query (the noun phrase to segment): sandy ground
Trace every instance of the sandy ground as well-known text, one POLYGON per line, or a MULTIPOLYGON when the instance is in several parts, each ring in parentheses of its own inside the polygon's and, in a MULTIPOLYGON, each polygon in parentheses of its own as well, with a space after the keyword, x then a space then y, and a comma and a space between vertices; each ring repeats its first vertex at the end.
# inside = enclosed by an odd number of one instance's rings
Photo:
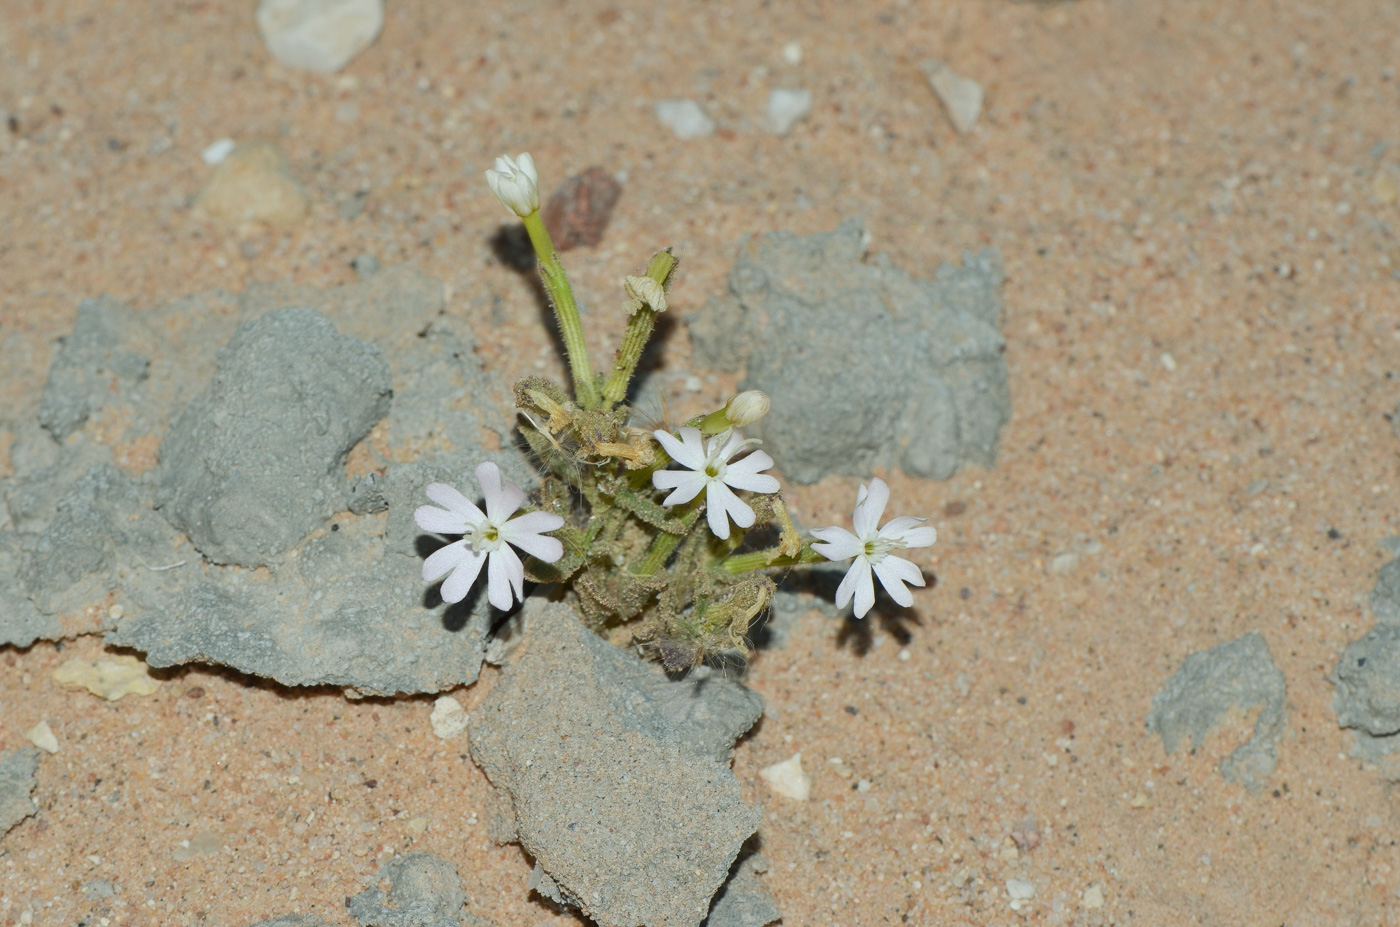
MULTIPOLYGON (((286 279, 326 286, 351 279, 355 254, 413 264, 453 286, 451 309, 477 327, 487 364, 507 376, 557 364, 527 283, 494 260, 488 241, 505 217, 478 178, 495 154, 530 149, 551 184, 594 163, 626 172, 625 192, 603 245, 567 256, 602 359, 621 330, 617 283, 668 244, 685 262, 671 304, 682 313, 720 292, 739 237, 779 227, 806 234, 863 215, 877 250, 919 275, 972 246, 999 246, 1007 267, 1005 329, 1015 411, 996 468, 930 484, 887 473, 900 511, 935 515, 942 539, 921 562, 938 580, 916 597, 916 623, 843 626, 809 614, 786 649, 761 655, 750 674, 770 711, 737 751, 735 773, 763 808, 767 882, 791 925, 972 924, 1379 924, 1400 921, 1400 812, 1376 770, 1348 757, 1352 735, 1336 727, 1327 675, 1341 647, 1372 623, 1364 602, 1397 524, 1397 440, 1386 417, 1400 396, 1397 223, 1400 8, 1382 2, 1189 4, 952 2, 460 3, 392 0, 383 36, 338 78, 294 73, 271 63, 252 25, 252 2, 9 2, 0 19, 0 336, 34 337, 33 369, 3 371, 6 402, 33 395, 80 299, 105 292, 143 306, 207 288, 286 279), (1250 718, 1235 717, 1196 754, 1167 755, 1143 724, 1152 696, 1188 653, 1259 629, 1288 680, 1288 731, 1270 787, 1256 794, 1221 779, 1216 763, 1248 734, 1250 718), (224 136, 276 138, 314 200, 311 216, 291 230, 227 229, 193 217, 188 202, 210 172, 198 152, 224 136), (930 55, 982 82, 988 102, 975 132, 957 137, 917 66, 930 55), (679 142, 653 118, 655 100, 693 96, 721 125, 715 136, 679 142), (815 786, 805 805, 772 796, 756 771, 800 749, 815 786), (761 125, 773 86, 811 88, 814 113, 783 139, 761 125), (1036 899, 1012 912, 1005 881, 1033 881, 1036 899), (1041 842, 1020 852, 1010 835, 1031 818, 1041 842), (348 221, 336 208, 359 193, 366 208, 348 221), (1055 573, 1050 560, 1072 551, 1078 567, 1055 573), (780 55, 785 42, 801 43, 800 65, 780 55)), ((53 666, 102 649, 94 637, 0 653, 0 748, 47 718, 62 746, 39 767, 39 813, 0 840, 0 925, 241 925, 297 910, 348 923, 343 902, 390 852, 424 848, 455 863, 478 912, 504 925, 572 924, 526 895, 527 859, 485 835, 486 783, 461 740, 439 741, 428 727, 431 698, 353 702, 196 667, 167 674, 158 694, 108 703, 54 685, 53 666), (110 899, 84 894, 92 879, 117 885, 110 899)), ((790 492, 809 525, 845 518, 857 481, 836 479, 790 492)), ((695 407, 719 400, 733 384, 700 370, 695 407)), ((669 367, 689 369, 683 329, 665 351, 669 367)), ((458 697, 470 708, 496 680, 491 671, 458 697)))

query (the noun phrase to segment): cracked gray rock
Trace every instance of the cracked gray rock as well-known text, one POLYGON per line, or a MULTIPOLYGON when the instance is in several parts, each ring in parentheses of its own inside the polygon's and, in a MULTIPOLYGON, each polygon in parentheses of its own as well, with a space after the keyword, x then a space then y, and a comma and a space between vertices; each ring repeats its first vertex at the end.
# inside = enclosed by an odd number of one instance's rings
POLYGON ((1166 752, 1172 753, 1188 742, 1192 750, 1202 747, 1207 736, 1233 706, 1243 712, 1259 707, 1252 738, 1238 747, 1219 764, 1222 776, 1255 792, 1263 787, 1277 765, 1277 746, 1285 731, 1285 679, 1275 664, 1264 638, 1256 631, 1189 656, 1156 696, 1146 722, 1148 729, 1161 735, 1166 752))
POLYGON ((30 796, 37 784, 36 775, 38 764, 38 753, 33 747, 26 747, 0 752, 0 837, 5 834, 20 822, 38 811, 38 806, 30 796))
POLYGON ((239 328, 220 354, 213 382, 181 413, 160 444, 160 465, 154 477, 156 508, 212 562, 250 567, 268 566, 334 513, 347 509, 348 489, 343 473, 347 454, 389 410, 392 382, 389 367, 377 346, 340 334, 328 319, 311 309, 292 307, 275 310, 239 328))
POLYGON ((759 810, 746 804, 726 761, 734 741, 757 719, 762 699, 718 674, 678 681, 591 633, 566 606, 531 600, 525 642, 487 699, 471 714, 471 754, 495 786, 509 794, 519 841, 538 865, 529 886, 559 904, 576 908, 602 927, 697 927, 708 915, 712 897, 725 882, 739 850, 761 821, 759 810))
MULTIPOLYGON (((38 422, 35 407, 5 411, 14 475, 0 480, 0 642, 20 645, 105 629, 109 643, 138 647, 154 667, 197 661, 219 663, 290 685, 337 685, 367 693, 434 692, 477 679, 491 610, 483 595, 449 608, 421 581, 421 559, 438 541, 419 533, 411 517, 429 480, 462 483, 479 461, 492 458, 514 480, 529 486, 534 474, 508 441, 484 440, 490 428, 509 423, 510 392, 476 360, 470 330, 446 314, 442 284, 407 268, 389 267, 361 282, 326 290, 280 284, 254 286, 242 294, 202 293, 137 312, 108 299, 85 304, 77 332, 58 349, 46 392, 51 408, 87 408, 87 419, 60 442, 38 422), (149 355, 143 376, 117 377, 97 407, 91 385, 104 360, 89 351, 90 331, 100 331, 112 356, 149 355), (123 469, 105 440, 133 444, 163 437, 161 465, 139 476, 123 469), (344 475, 343 453, 383 415, 369 454, 377 470, 353 480, 344 475), (209 548, 207 558, 153 507, 158 496, 189 536, 209 548), (312 501, 302 508, 276 496, 279 481, 312 501), (265 563, 258 571, 212 560, 265 563), (262 515, 220 520, 217 511, 262 515)), ((30 347, 7 336, 0 350, 22 356, 30 347)))
POLYGON ((999 330, 1003 273, 996 250, 965 253, 962 266, 942 265, 932 281, 913 278, 881 256, 865 262, 866 231, 859 221, 851 219, 829 233, 801 237, 779 231, 752 238, 742 246, 730 275, 730 294, 686 318, 697 361, 716 369, 747 372, 739 388, 764 390, 784 415, 770 416, 747 431, 762 438, 786 477, 798 483, 813 483, 830 474, 869 476, 877 466, 896 466, 914 476, 944 480, 967 464, 993 466, 1001 430, 1012 415, 1003 340, 999 330), (879 376, 843 376, 850 371, 873 371, 879 376))

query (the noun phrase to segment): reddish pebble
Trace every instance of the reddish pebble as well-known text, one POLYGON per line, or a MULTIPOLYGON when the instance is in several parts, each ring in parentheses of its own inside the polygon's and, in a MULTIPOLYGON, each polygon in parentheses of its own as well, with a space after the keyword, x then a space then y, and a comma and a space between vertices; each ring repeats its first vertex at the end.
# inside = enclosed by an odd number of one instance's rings
POLYGON ((543 211, 543 220, 558 251, 563 252, 581 245, 592 247, 600 243, 622 190, 621 185, 603 168, 595 166, 565 180, 550 198, 543 211))

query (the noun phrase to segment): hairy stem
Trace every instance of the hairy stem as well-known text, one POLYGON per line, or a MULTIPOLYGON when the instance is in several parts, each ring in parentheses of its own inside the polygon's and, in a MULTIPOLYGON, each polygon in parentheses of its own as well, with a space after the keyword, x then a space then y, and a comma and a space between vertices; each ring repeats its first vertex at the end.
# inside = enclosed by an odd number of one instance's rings
MULTIPOLYGON (((629 316, 623 340, 616 353, 612 369, 603 387, 602 396, 605 405, 610 406, 623 400, 642 353, 653 331, 657 313, 654 307, 644 304, 629 316)), ((668 249, 654 255, 645 274, 665 289, 670 276, 678 262, 668 249)))
POLYGON ((653 575, 665 566, 667 561, 678 545, 687 535, 694 524, 701 510, 700 504, 694 504, 679 518, 687 530, 685 534, 661 533, 656 537, 642 562, 633 571, 636 575, 647 576, 653 575))
POLYGON ((540 274, 554 310, 564 344, 574 383, 575 394, 580 405, 585 409, 594 409, 600 405, 601 399, 597 384, 592 373, 581 322, 572 289, 538 210, 524 219, 524 224, 539 262, 540 274))
POLYGON ((813 564, 827 562, 825 557, 813 550, 810 545, 804 545, 795 557, 784 553, 781 545, 767 550, 748 552, 729 557, 720 564, 721 569, 732 575, 769 568, 813 564))

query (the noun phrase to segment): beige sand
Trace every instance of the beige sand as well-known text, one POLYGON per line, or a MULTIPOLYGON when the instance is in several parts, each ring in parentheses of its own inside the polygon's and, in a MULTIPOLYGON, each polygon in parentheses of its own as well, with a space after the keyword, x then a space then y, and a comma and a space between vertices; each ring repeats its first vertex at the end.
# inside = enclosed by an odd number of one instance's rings
MULTIPOLYGON (((595 163, 628 173, 616 219, 601 246, 568 255, 577 290, 613 339, 620 278, 667 244, 684 260, 672 307, 682 313, 722 290, 737 238, 767 229, 822 230, 853 214, 869 219, 875 249, 920 275, 969 246, 997 245, 1008 266, 1005 327, 1015 409, 997 467, 933 485, 886 473, 901 511, 936 515, 942 538, 921 562, 938 580, 917 596, 917 625, 847 629, 809 614, 788 646, 755 662, 750 683, 769 698, 769 715, 738 750, 734 770, 765 808, 766 881, 792 925, 975 924, 1381 924, 1400 920, 1400 815, 1377 771, 1347 757, 1352 736, 1336 727, 1327 675, 1341 647, 1372 623, 1365 603, 1400 501, 1396 438, 1384 416, 1400 398, 1399 262, 1396 143, 1400 8, 1382 2, 1189 4, 950 2, 815 3, 391 2, 384 35, 337 78, 294 73, 270 63, 253 26, 252 3, 7 3, 0 22, 0 182, 0 334, 35 338, 32 369, 3 374, 34 391, 81 298, 108 293, 142 306, 203 289, 285 278, 322 286, 350 279, 356 253, 412 263, 452 284, 451 309, 477 327, 486 362, 504 375, 557 367, 526 283, 492 261, 487 239, 506 217, 479 179, 495 154, 529 149, 552 182, 595 163), (1240 716, 1195 755, 1168 755, 1142 724, 1153 694, 1186 655, 1257 628, 1288 678, 1289 726, 1271 788, 1255 795, 1222 780, 1215 765, 1249 730, 1240 716), (209 171, 198 152, 221 136, 275 138, 313 200, 308 218, 287 230, 222 229, 187 208, 209 171), (988 99, 976 131, 956 136, 918 67, 931 56, 982 82, 988 99), (721 125, 715 136, 680 143, 652 117, 656 98, 694 96, 721 125), (762 129, 771 86, 811 88, 815 111, 785 139, 762 129), (756 771, 800 749, 815 785, 805 805, 772 796, 756 771), (1032 881, 1037 897, 1013 913, 1005 880, 1032 881), (366 208, 351 221, 336 210, 362 189, 366 208), (1052 557, 1080 553, 1075 570, 1051 572, 1052 557), (801 43, 799 66, 780 55, 785 42, 801 43)), ((169 672, 158 694, 107 702, 49 679, 59 663, 103 651, 93 637, 0 653, 0 748, 47 718, 61 745, 39 768, 40 813, 0 840, 0 925, 242 925, 296 910, 347 923, 343 902, 390 852, 427 849, 455 863, 479 913, 506 925, 574 924, 526 896, 527 860, 485 835, 486 784, 461 739, 439 742, 428 726, 431 698, 350 702, 337 693, 296 693, 206 668, 169 672), (86 897, 93 879, 116 884, 112 898, 86 897)), ((790 493, 809 525, 845 518, 857 481, 836 478, 790 493)), ((699 370, 704 389, 681 399, 686 410, 721 400, 733 383, 699 370)), ((665 352, 676 370, 690 363, 683 331, 665 352)), ((496 677, 457 694, 470 710, 496 677)))

